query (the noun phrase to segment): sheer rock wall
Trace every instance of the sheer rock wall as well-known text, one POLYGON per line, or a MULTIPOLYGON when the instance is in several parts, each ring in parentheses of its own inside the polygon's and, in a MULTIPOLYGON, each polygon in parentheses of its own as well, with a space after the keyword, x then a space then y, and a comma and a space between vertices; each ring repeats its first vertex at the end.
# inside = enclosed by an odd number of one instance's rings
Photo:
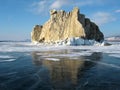
POLYGON ((50 11, 50 18, 43 26, 37 25, 34 27, 32 32, 31 33, 31 40, 32 42, 45 43, 53 43, 58 42, 62 40, 66 40, 70 38, 77 37, 89 40, 94 40, 100 42, 102 42, 104 40, 104 36, 102 32, 100 31, 98 26, 94 23, 90 21, 90 19, 84 17, 86 16, 82 14, 81 15, 79 10, 78 8, 74 8, 71 12, 68 12, 68 13, 62 10, 59 11, 53 10, 50 11))

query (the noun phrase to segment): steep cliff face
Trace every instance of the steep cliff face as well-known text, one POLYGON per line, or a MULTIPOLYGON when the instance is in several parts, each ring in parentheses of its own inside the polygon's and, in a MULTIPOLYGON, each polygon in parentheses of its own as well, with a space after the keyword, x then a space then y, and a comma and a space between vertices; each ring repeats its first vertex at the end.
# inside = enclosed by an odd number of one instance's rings
POLYGON ((102 42, 104 40, 104 36, 102 32, 101 33, 98 27, 95 23, 92 22, 82 14, 81 15, 78 8, 74 8, 71 12, 65 13, 67 12, 60 10, 62 11, 51 10, 50 13, 50 19, 42 26, 36 25, 31 33, 31 38, 32 42, 49 43, 54 43, 62 41, 66 41, 67 44, 68 39, 71 38, 78 37, 83 39, 92 40, 94 39, 95 41, 102 42))

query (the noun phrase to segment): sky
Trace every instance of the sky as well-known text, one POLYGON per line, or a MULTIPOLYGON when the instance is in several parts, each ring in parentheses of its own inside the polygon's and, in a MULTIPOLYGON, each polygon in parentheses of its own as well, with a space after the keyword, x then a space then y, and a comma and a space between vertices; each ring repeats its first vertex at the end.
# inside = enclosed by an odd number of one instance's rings
POLYGON ((60 10, 64 10, 67 12, 71 11, 74 7, 78 7, 80 9, 80 13, 85 14, 86 18, 89 18, 99 26, 100 30, 104 33, 105 37, 113 35, 120 35, 120 0, 0 0, 0 40, 21 40, 30 39, 30 34, 33 28, 36 24, 42 25, 48 20, 50 16, 49 14, 49 10, 53 9, 60 10))

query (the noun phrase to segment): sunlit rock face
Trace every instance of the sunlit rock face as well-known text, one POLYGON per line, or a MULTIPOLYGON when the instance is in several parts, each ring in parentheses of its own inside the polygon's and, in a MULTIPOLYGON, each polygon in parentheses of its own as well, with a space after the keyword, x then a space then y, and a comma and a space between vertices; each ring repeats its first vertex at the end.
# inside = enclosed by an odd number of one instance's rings
POLYGON ((100 31, 98 26, 94 23, 90 21, 90 19, 84 17, 86 16, 82 14, 81 15, 79 10, 78 8, 74 8, 71 12, 68 12, 68 13, 62 10, 59 11, 53 10, 50 11, 50 19, 42 26, 37 25, 34 27, 32 32, 31 33, 31 40, 34 44, 34 42, 43 43, 58 43, 62 41, 64 41, 65 44, 70 41, 68 40, 72 38, 78 37, 84 40, 94 40, 98 42, 102 42, 104 40, 104 36, 102 32, 100 31))

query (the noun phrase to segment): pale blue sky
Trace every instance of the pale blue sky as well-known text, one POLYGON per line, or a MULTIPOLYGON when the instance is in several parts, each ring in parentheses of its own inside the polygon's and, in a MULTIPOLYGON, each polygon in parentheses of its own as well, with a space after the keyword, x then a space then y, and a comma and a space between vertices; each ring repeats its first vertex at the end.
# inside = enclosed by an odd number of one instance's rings
POLYGON ((70 11, 76 6, 80 8, 80 12, 83 14, 84 14, 93 21, 98 24, 100 29, 105 35, 106 36, 118 34, 116 35, 120 35, 120 0, 0 0, 0 40, 19 40, 30 39, 30 33, 35 24, 44 24, 49 18, 49 10, 52 9, 62 9, 68 12, 69 11, 70 11))

